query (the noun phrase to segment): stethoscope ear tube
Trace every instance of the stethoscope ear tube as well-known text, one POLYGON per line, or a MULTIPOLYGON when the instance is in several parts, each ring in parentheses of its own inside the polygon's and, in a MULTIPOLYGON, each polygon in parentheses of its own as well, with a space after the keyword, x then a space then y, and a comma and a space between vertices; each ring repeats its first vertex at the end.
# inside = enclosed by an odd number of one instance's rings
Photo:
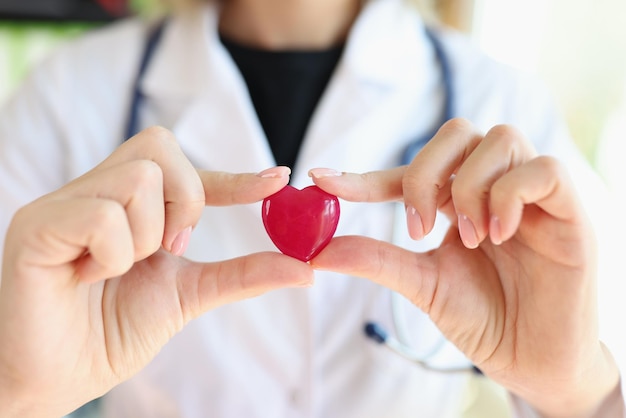
POLYGON ((421 358, 408 346, 402 343, 387 333, 387 332, 382 326, 375 322, 367 322, 364 326, 364 332, 367 337, 380 344, 382 344, 397 354, 427 370, 439 373, 448 373, 452 374, 469 372, 482 376, 482 372, 475 366, 444 368, 433 366, 427 363, 421 358))
POLYGON ((140 89, 141 81, 160 42, 166 23, 166 18, 156 23, 154 27, 150 28, 147 39, 139 64, 133 85, 131 100, 128 111, 128 117, 125 128, 123 141, 127 140, 139 132, 139 110, 143 100, 143 96, 140 89))

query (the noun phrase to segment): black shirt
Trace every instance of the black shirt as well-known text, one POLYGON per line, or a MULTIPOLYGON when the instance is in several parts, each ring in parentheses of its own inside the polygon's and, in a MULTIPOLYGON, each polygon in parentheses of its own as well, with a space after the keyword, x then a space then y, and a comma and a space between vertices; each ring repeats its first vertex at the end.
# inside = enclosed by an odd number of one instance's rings
POLYGON ((317 51, 272 51, 257 49, 239 44, 221 36, 221 40, 231 55, 239 69, 247 85, 252 102, 269 143, 277 164, 293 167, 296 161, 299 150, 312 115, 342 54, 343 46, 317 51))

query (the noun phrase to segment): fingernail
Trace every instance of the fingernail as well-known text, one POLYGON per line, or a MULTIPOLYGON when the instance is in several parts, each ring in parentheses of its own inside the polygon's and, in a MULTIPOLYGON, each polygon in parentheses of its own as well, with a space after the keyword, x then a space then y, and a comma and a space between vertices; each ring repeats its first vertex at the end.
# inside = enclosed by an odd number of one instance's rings
POLYGON ((490 225, 489 227, 491 240, 494 245, 499 245, 503 242, 502 241, 501 227, 499 219, 497 216, 493 215, 490 220, 490 225))
POLYGON ((278 167, 274 167, 261 171, 256 175, 263 178, 277 178, 288 177, 291 173, 291 168, 284 166, 276 166, 278 167))
POLYGON ((336 170, 327 168, 315 168, 308 171, 309 177, 317 178, 332 177, 337 177, 342 175, 342 173, 336 170))
POLYGON ((466 215, 460 214, 458 216, 458 226, 461 239, 466 247, 470 249, 478 248, 478 239, 475 227, 469 218, 466 215))
POLYGON ((409 205, 406 209, 408 231, 411 238, 415 240, 421 240, 424 236, 424 229, 421 217, 415 208, 409 205))
POLYGON ((178 256, 182 256, 185 252, 187 248, 189 243, 192 230, 192 227, 190 226, 181 231, 172 242, 171 251, 172 254, 178 256))

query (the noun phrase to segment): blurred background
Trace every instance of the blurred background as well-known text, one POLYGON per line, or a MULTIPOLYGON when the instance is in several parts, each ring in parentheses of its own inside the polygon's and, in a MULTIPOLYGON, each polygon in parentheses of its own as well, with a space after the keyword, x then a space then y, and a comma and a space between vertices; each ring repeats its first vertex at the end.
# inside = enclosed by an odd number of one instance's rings
POLYGON ((469 34, 483 50, 497 60, 542 79, 554 94, 568 123, 573 139, 596 170, 602 175, 620 207, 626 210, 626 189, 618 183, 626 177, 626 168, 621 158, 626 152, 625 134, 626 130, 626 1, 619 0, 434 0, 441 18, 444 22, 469 34))
MULTIPOLYGON (((626 178, 626 171, 618 158, 626 148, 621 138, 626 118, 626 1, 617 0, 432 0, 440 19, 445 23, 469 34, 480 47, 497 60, 542 78, 553 91, 571 128, 572 136, 587 158, 614 189, 618 178, 626 178)), ((59 44, 88 30, 129 14, 147 14, 155 12, 159 0, 84 0, 80 1, 60 0, 0 0, 0 104, 8 97, 30 68, 59 44)))
MULTIPOLYGON (((592 164, 615 191, 619 178, 626 178, 626 169, 619 159, 626 147, 621 137, 626 125, 626 1, 620 0, 432 0, 440 19, 445 23, 469 34, 480 47, 497 60, 542 78, 553 91, 569 124, 574 140, 592 164)), ((112 20, 132 14, 150 14, 157 10, 159 0, 0 0, 0 104, 8 97, 30 68, 60 43, 112 20)))

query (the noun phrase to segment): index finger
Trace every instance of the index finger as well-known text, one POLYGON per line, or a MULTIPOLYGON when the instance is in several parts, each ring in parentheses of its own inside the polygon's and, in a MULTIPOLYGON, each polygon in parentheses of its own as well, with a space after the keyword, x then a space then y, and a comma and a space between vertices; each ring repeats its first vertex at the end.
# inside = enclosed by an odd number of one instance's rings
POLYGON ((151 160, 159 166, 163 174, 163 190, 165 210, 165 226, 162 243, 164 248, 170 251, 177 236, 197 223, 204 207, 205 199, 203 186, 197 172, 180 148, 174 136, 169 130, 158 126, 145 129, 125 142, 105 160, 91 171, 95 172, 133 160, 151 160))
POLYGON ((482 136, 470 122, 464 119, 456 118, 445 123, 431 140, 415 157, 409 166, 403 181, 405 203, 412 213, 420 219, 424 233, 428 233, 433 227, 439 203, 446 197, 441 195, 449 193, 450 179, 482 140, 482 136))
POLYGON ((204 187, 205 200, 205 204, 211 206, 224 206, 255 203, 278 191, 287 185, 291 171, 288 167, 280 166, 267 169, 257 174, 248 173, 236 174, 232 173, 198 170, 198 174, 204 187))
POLYGON ((310 170, 309 174, 316 185, 328 193, 332 194, 344 200, 354 202, 374 202, 401 201, 403 197, 402 180, 408 166, 401 166, 388 170, 374 171, 361 174, 349 173, 345 172, 341 173, 325 168, 318 168, 310 170))

